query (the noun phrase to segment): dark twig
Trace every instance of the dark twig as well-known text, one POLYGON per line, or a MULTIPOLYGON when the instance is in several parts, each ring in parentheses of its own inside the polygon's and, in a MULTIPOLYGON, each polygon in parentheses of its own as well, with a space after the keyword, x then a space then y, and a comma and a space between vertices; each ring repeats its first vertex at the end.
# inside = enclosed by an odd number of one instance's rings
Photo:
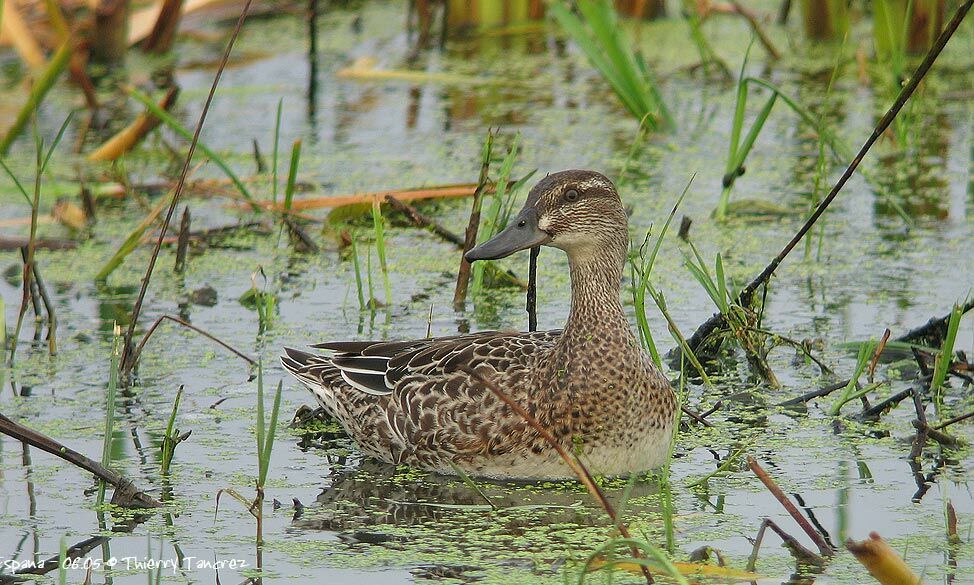
POLYGON ((164 320, 170 320, 197 333, 218 344, 247 362, 252 366, 256 367, 257 363, 254 359, 249 357, 245 354, 213 335, 179 318, 169 315, 162 315, 154 321, 133 351, 133 359, 137 361, 145 345, 148 340, 162 322, 164 320))
POLYGON ((301 226, 292 218, 286 214, 282 214, 282 219, 289 232, 292 242, 298 252, 307 253, 319 253, 319 247, 301 226))
POLYGON ((681 406, 682 412, 686 414, 691 418, 698 423, 703 425, 707 427, 711 427, 714 425, 706 420, 702 415, 695 412, 685 406, 681 406))
MULTIPOLYGON (((65 560, 72 560, 80 558, 110 539, 106 536, 92 536, 66 549, 65 556, 65 560)), ((16 571, 15 575, 44 575, 49 573, 58 569, 62 560, 58 554, 27 568, 16 571)))
POLYGON ((455 310, 461 308, 465 301, 470 278, 471 264, 465 257, 466 253, 472 249, 476 243, 480 220, 483 194, 488 185, 488 174, 493 143, 494 135, 489 131, 484 147, 480 172, 478 183, 473 196, 472 206, 467 228, 466 228, 463 248, 453 302, 455 310))
POLYGON ((822 557, 831 557, 834 553, 834 549, 828 542, 808 521, 775 482, 752 456, 748 456, 747 461, 751 470, 779 502, 802 529, 816 545, 822 557))
POLYGON ((955 423, 963 421, 972 417, 974 417, 974 411, 973 411, 952 418, 947 420, 932 427, 933 429, 940 430, 955 423))
POLYGON ((791 0, 783 0, 781 4, 776 18, 776 22, 779 26, 783 26, 787 24, 788 19, 790 12, 792 4, 791 0))
POLYGON ((912 389, 906 389, 893 395, 865 410, 858 417, 864 420, 873 419, 879 417, 888 409, 895 406, 900 402, 912 394, 912 389))
MULTIPOLYGON (((47 315, 48 331, 47 338, 49 346, 49 351, 51 355, 57 354, 57 320, 53 304, 43 279, 40 274, 36 261, 31 264, 33 280, 44 306, 45 311, 47 315)), ((26 260, 26 247, 21 250, 26 260)))
MULTIPOLYGON (((941 345, 943 339, 946 334, 948 322, 950 318, 950 313, 941 317, 930 319, 927 323, 914 329, 895 339, 899 342, 906 342, 910 343, 936 341, 928 344, 932 346, 937 346, 941 345)), ((974 309, 974 298, 970 298, 961 306, 961 315, 974 309)))
POLYGON ((407 216, 417 227, 428 229, 445 240, 461 248, 464 246, 464 239, 458 235, 448 230, 434 220, 418 211, 415 207, 404 202, 391 195, 387 195, 385 201, 390 204, 393 208, 407 216))
POLYGON ((154 267, 186 181, 202 128, 223 72, 226 66, 235 41, 238 36, 253 0, 246 0, 222 57, 198 121, 178 180, 157 241, 149 260, 145 275, 142 280, 141 287, 134 304, 130 322, 125 334, 120 365, 120 378, 126 380, 135 364, 132 343, 144 300, 148 289, 154 267))
MULTIPOLYGON (((188 237, 191 242, 197 241, 204 242, 235 232, 242 230, 250 230, 254 234, 262 234, 271 233, 266 223, 259 221, 246 222, 208 228, 189 232, 188 237)), ((163 242, 164 245, 170 245, 174 243, 178 246, 179 238, 178 234, 175 236, 168 235, 163 242)))
POLYGON ((744 6, 738 0, 730 0, 731 5, 734 7, 735 12, 746 19, 759 41, 772 59, 776 61, 781 59, 781 54, 774 45, 770 38, 764 30, 756 16, 750 9, 744 6))
MULTIPOLYGON (((62 249, 76 249, 78 244, 76 241, 63 239, 34 239, 35 249, 61 250, 62 249)), ((28 246, 29 238, 17 236, 0 236, 0 250, 15 250, 28 246)))
POLYGON ((700 418, 706 419, 709 416, 714 413, 721 408, 723 404, 722 400, 718 399, 711 407, 704 411, 699 414, 700 418))
POLYGON ((921 378, 925 378, 929 380, 931 377, 931 373, 926 361, 920 351, 917 347, 911 347, 910 349, 918 366, 921 378))
MULTIPOLYGON (((893 104, 878 122, 873 131, 828 194, 821 202, 799 230, 762 272, 749 283, 740 293, 736 301, 739 306, 749 306, 756 291, 769 280, 781 263, 821 217, 851 177, 873 145, 888 128, 894 119, 912 95, 964 18, 974 4, 974 0, 967 0, 960 5, 951 21, 948 23, 916 70, 903 87, 893 104)), ((716 330, 727 325, 722 313, 716 313, 698 328, 687 341, 688 347, 694 351, 716 330)), ((679 347, 674 350, 675 361, 679 361, 679 353, 683 350, 679 347)))
MULTIPOLYGON (((512 399, 495 383, 473 368, 461 366, 459 367, 489 389, 494 395, 508 406, 526 422, 547 442, 556 450, 559 455, 578 477, 580 481, 606 512, 622 536, 627 539, 633 539, 627 528, 619 519, 614 508, 589 471, 583 463, 569 453, 548 430, 543 427, 538 420, 523 407, 512 399)), ((649 585, 654 582, 648 568, 643 565, 639 565, 649 585)), ((639 551, 634 545, 631 549, 634 558, 642 558, 639 551)))
POLYGON ((174 271, 178 274, 183 272, 185 268, 185 260, 190 236, 191 220, 191 216, 189 206, 186 206, 182 215, 178 237, 175 258, 174 271))
POLYGON ((267 164, 262 155, 259 146, 257 139, 253 137, 252 142, 253 150, 253 154, 255 161, 257 174, 262 174, 266 173, 267 169, 267 164))
POLYGON ((835 391, 844 388, 849 384, 849 379, 829 385, 825 387, 808 392, 800 396, 778 403, 778 407, 788 407, 806 403, 811 400, 829 395, 835 391))
POLYGON ((801 563, 822 567, 826 564, 825 558, 804 547, 799 541, 785 531, 773 521, 766 517, 762 522, 754 541, 751 554, 745 570, 750 571, 754 571, 759 551, 767 528, 771 528, 782 540, 785 545, 792 553, 795 558, 801 563))
POLYGON ((909 464, 919 491, 917 492, 921 497, 927 482, 923 475, 921 457, 927 441, 927 427, 925 411, 920 388, 916 386, 911 388, 911 393, 917 417, 915 424, 917 431, 913 439, 909 459, 909 464))
POLYGON ((956 446, 960 443, 958 439, 944 432, 931 427, 915 419, 912 424, 917 431, 925 433, 929 438, 944 446, 956 446))
POLYGON ((0 414, 0 432, 58 457, 93 474, 98 478, 114 486, 116 491, 112 502, 123 506, 127 504, 126 499, 142 507, 156 507, 160 505, 155 499, 134 487, 133 483, 114 470, 108 468, 80 453, 46 436, 20 424, 0 414))
POLYGON ((537 330, 537 261, 540 251, 540 246, 535 246, 530 250, 528 287, 526 297, 526 310, 528 314, 528 330, 533 332, 537 330))
POLYGON ((142 41, 142 49, 147 52, 154 53, 164 53, 170 50, 181 18, 182 0, 162 0, 159 13, 151 33, 142 41))
POLYGON ((962 542, 958 534, 957 517, 954 507, 951 501, 947 499, 946 506, 946 528, 948 540, 951 544, 959 544, 962 542))

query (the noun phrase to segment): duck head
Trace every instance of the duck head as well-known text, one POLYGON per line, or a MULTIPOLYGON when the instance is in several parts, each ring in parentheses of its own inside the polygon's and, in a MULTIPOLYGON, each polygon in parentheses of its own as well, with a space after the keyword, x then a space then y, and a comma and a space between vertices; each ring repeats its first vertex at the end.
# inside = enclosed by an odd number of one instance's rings
POLYGON ((530 192, 523 208, 504 230, 486 242, 470 250, 465 256, 468 261, 500 259, 518 251, 542 245, 564 249, 572 263, 584 263, 609 251, 625 253, 628 247, 628 233, 627 216, 615 187, 610 180, 598 172, 586 170, 568 170, 549 175, 540 181, 530 192))

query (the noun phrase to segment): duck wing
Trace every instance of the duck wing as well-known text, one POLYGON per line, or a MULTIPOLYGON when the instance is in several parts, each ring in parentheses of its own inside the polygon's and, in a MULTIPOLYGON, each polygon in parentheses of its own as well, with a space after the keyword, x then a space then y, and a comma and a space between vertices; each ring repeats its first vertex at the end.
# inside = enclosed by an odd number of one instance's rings
POLYGON ((335 369, 346 383, 359 391, 374 395, 391 395, 407 377, 416 376, 436 378, 455 373, 465 367, 471 368, 485 365, 496 371, 503 371, 525 362, 534 352, 549 348, 561 334, 559 330, 542 332, 490 331, 465 335, 403 341, 348 341, 319 343, 310 347, 336 352, 330 357, 318 356, 297 350, 286 349, 285 363, 292 372, 298 370, 303 374, 318 377, 330 373, 323 370, 335 369))

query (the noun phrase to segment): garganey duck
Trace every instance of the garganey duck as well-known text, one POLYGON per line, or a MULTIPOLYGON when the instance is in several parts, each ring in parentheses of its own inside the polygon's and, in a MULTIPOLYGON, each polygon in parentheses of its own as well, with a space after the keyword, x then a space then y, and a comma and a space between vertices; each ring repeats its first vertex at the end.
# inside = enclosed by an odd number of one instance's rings
POLYGON ((468 261, 498 259, 541 244, 562 249, 568 254, 571 278, 571 310, 564 330, 536 332, 496 331, 409 341, 370 341, 326 342, 311 347, 335 352, 325 356, 288 348, 282 359, 285 368, 311 390, 323 407, 340 422, 364 453, 389 463, 405 464, 445 474, 455 473, 451 463, 471 475, 501 479, 551 479, 572 477, 572 471, 538 432, 468 372, 470 368, 488 378, 537 419, 566 449, 576 451, 593 472, 614 477, 646 471, 663 463, 668 455, 677 406, 675 395, 666 378, 641 349, 620 302, 620 286, 629 245, 627 216, 612 181, 595 171, 571 170, 548 175, 532 189, 522 210, 506 229, 466 254, 468 261))

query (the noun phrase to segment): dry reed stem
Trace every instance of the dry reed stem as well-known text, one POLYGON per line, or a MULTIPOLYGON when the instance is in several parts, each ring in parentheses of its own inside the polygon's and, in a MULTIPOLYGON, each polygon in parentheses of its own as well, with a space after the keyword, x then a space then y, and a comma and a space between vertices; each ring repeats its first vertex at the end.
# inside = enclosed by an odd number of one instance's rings
POLYGON ((451 232, 434 220, 421 213, 414 207, 402 201, 393 195, 388 195, 383 199, 395 209, 408 217, 414 225, 420 228, 428 229, 445 240, 460 248, 464 246, 464 240, 458 235, 451 232))
POLYGON ((247 362, 250 366, 257 367, 257 361, 220 339, 204 330, 176 317, 169 315, 162 315, 154 321, 140 341, 138 345, 133 351, 133 360, 138 360, 144 347, 148 340, 162 322, 164 320, 168 320, 187 328, 218 344, 247 362))
POLYGON ((488 175, 494 137, 493 131, 488 130, 487 140, 483 148, 483 155, 478 182, 473 192, 473 198, 470 216, 464 235, 464 241, 453 299, 454 310, 459 310, 465 302, 471 273, 471 262, 466 259, 466 255, 476 244, 482 210, 482 198, 489 184, 488 175))
MULTIPOLYGON (((290 211, 302 211, 326 208, 334 208, 348 205, 365 204, 371 205, 375 201, 383 202, 387 197, 392 196, 401 201, 407 201, 444 198, 465 197, 473 195, 477 189, 475 184, 460 184, 456 185, 448 185, 426 188, 408 189, 367 192, 343 195, 315 197, 292 200, 290 211)), ((262 208, 281 212, 285 211, 283 203, 264 202, 260 204, 262 208)))

